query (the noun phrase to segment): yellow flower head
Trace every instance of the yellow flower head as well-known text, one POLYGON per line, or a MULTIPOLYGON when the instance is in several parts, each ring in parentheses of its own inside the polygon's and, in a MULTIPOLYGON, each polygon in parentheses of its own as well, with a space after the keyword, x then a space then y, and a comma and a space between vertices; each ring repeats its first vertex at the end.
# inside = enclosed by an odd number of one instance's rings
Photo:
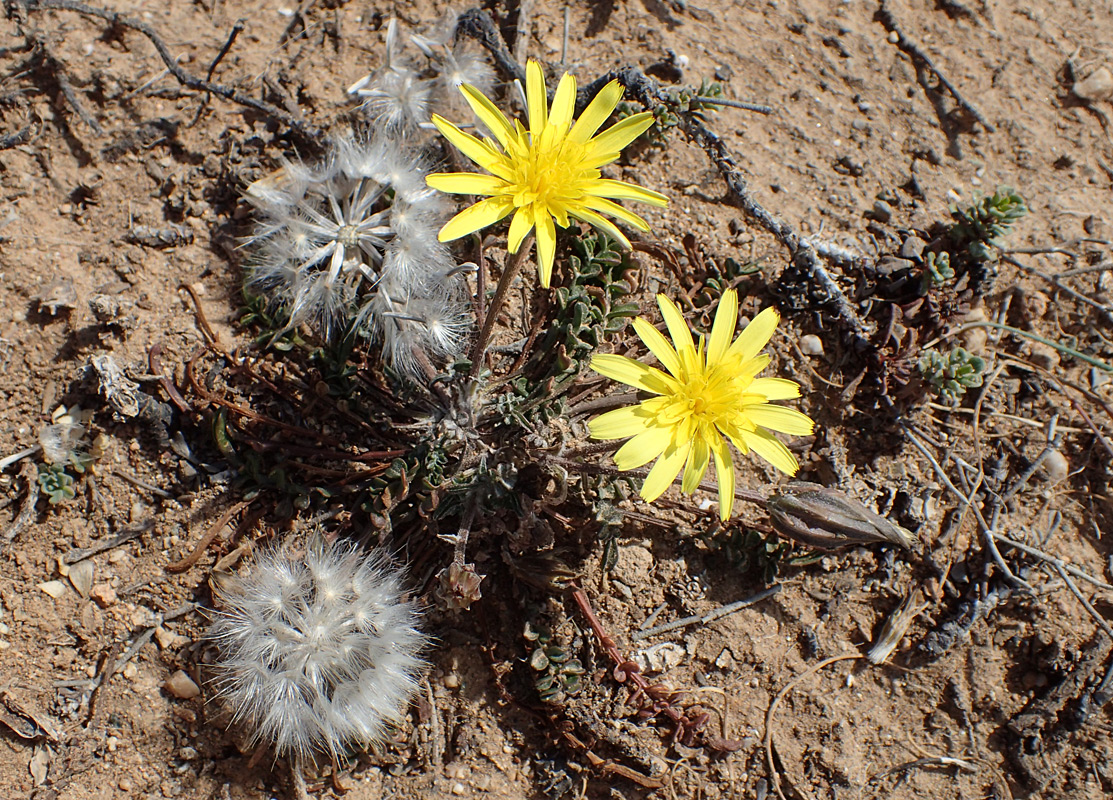
POLYGON ((488 196, 458 214, 443 227, 438 238, 443 242, 455 240, 514 214, 509 231, 509 253, 516 253, 528 233, 535 228, 541 285, 549 287, 556 245, 554 221, 565 229, 573 217, 597 227, 629 248, 629 241, 617 227, 599 213, 606 213, 647 232, 649 227, 645 220, 612 201, 616 199, 634 200, 662 207, 667 204, 666 196, 620 181, 601 178, 600 168, 619 157, 621 150, 654 124, 652 114, 645 112, 628 117, 600 134, 594 134, 615 109, 624 91, 616 80, 604 86, 573 125, 572 117, 577 94, 575 77, 566 73, 561 79, 549 110, 543 72, 537 61, 527 63, 528 131, 517 119, 512 122, 475 87, 465 84, 460 88, 472 109, 497 140, 475 138, 434 113, 432 120, 440 132, 464 154, 490 174, 444 173, 427 176, 428 185, 444 192, 488 196))
POLYGON ((780 318, 773 308, 763 309, 732 343, 739 305, 735 290, 725 292, 717 310, 708 342, 701 336, 697 347, 678 307, 664 295, 658 295, 658 303, 674 345, 642 317, 633 320, 636 332, 668 373, 620 355, 594 355, 590 368, 603 375, 657 396, 638 404, 608 412, 590 421, 592 439, 631 438, 614 454, 617 468, 630 471, 657 459, 642 486, 641 497, 653 502, 672 483, 683 465, 682 492, 692 493, 703 479, 713 455, 717 474, 721 519, 730 518, 734 497, 734 466, 724 436, 744 454, 752 451, 791 476, 799 469, 797 459, 771 432, 805 436, 813 432, 814 422, 801 412, 768 402, 800 397, 799 384, 783 378, 755 377, 769 364, 770 356, 760 353, 770 339, 780 318))

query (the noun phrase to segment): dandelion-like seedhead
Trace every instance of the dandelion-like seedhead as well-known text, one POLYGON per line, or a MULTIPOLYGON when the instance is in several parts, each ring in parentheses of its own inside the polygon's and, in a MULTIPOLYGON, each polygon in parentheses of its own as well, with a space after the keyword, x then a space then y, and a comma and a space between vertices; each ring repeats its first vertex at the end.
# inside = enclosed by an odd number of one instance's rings
POLYGON ((809 435, 815 423, 802 412, 769 402, 800 397, 799 385, 791 380, 759 376, 771 359, 760 352, 770 341, 780 317, 772 307, 764 310, 732 341, 737 321, 738 303, 736 291, 723 293, 708 340, 701 337, 697 346, 679 308, 663 294, 657 299, 673 344, 644 318, 634 319, 635 331, 667 372, 620 355, 600 354, 593 357, 590 369, 655 396, 641 403, 602 414, 589 423, 592 438, 606 440, 632 437, 614 455, 619 470, 633 470, 657 459, 641 487, 641 496, 649 502, 662 495, 683 468, 682 492, 695 492, 713 458, 717 474, 721 520, 730 517, 734 496, 734 469, 727 439, 744 455, 752 451, 788 475, 795 475, 799 466, 795 456, 772 434, 809 435))
POLYGON ((446 247, 437 240, 437 232, 450 212, 443 198, 424 184, 427 167, 423 154, 403 145, 397 136, 382 132, 368 140, 340 139, 323 162, 314 166, 291 162, 246 188, 247 199, 256 209, 258 224, 247 244, 253 249, 248 270, 248 288, 285 312, 290 327, 307 322, 327 338, 353 329, 368 333, 380 341, 389 364, 413 374, 419 351, 432 360, 458 355, 468 329, 461 302, 464 286, 460 270, 446 247))
POLYGON ((419 126, 430 121, 430 108, 434 106, 444 111, 458 109, 462 104, 458 89, 463 83, 487 88, 494 83, 494 72, 483 56, 469 49, 466 40, 455 41, 456 15, 449 14, 429 35, 412 34, 408 37, 421 56, 411 55, 404 50, 404 40, 396 19, 388 21, 382 65, 348 88, 348 93, 362 101, 361 109, 372 122, 388 130, 414 130, 419 126))
POLYGON ((413 603, 403 598, 401 574, 380 555, 367 555, 352 544, 315 537, 300 552, 289 546, 269 548, 258 555, 243 576, 222 587, 218 594, 223 608, 207 634, 220 649, 216 682, 221 697, 230 705, 235 719, 248 730, 253 744, 272 743, 278 755, 292 755, 302 762, 320 754, 336 758, 346 747, 373 747, 383 742, 390 727, 402 717, 416 689, 423 664, 419 654, 428 639, 417 628, 418 616, 413 603))

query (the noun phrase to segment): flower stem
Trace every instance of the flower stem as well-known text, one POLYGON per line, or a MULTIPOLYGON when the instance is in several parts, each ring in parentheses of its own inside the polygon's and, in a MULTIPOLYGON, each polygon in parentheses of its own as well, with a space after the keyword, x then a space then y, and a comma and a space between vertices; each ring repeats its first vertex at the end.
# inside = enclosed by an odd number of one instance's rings
POLYGON ((472 364, 469 377, 475 378, 481 370, 496 320, 501 311, 511 285, 520 272, 523 263, 532 246, 534 236, 531 234, 521 243, 517 252, 512 254, 505 265, 494 295, 487 310, 479 335, 472 353, 472 364))

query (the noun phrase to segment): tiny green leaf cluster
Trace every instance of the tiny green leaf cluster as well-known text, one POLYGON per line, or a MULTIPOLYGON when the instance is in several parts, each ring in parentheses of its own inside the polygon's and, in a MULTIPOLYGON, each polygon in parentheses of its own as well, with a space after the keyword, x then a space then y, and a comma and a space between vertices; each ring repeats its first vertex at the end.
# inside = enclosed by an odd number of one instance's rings
POLYGON ((955 223, 950 230, 949 238, 955 245, 966 248, 970 256, 979 262, 996 260, 996 249, 1003 237, 1009 233, 1013 225, 1029 211, 1022 196, 1007 187, 999 187, 992 196, 978 198, 972 205, 962 208, 952 207, 951 213, 955 223))
POLYGON ((919 362, 918 368, 923 378, 935 391, 942 401, 948 404, 956 404, 968 389, 982 385, 982 377, 986 365, 984 359, 969 353, 960 346, 945 354, 934 350, 926 352, 919 362))
POLYGON ((954 279, 955 273, 950 261, 950 254, 945 251, 940 252, 929 252, 925 255, 923 271, 923 288, 925 292, 929 289, 942 287, 954 279))
POLYGON ((56 505, 72 499, 77 495, 74 486, 74 479, 66 470, 63 464, 40 464, 38 468, 38 482, 42 491, 48 495, 50 505, 56 505))
MULTIPOLYGON (((653 109, 654 125, 639 139, 654 147, 664 147, 670 130, 679 126, 683 116, 705 119, 707 112, 716 113, 719 109, 718 103, 708 102, 704 98, 718 99, 724 95, 721 83, 702 78, 700 87, 684 87, 668 90, 665 100, 653 109)), ((616 112, 620 119, 630 116, 641 109, 636 104, 624 101, 619 103, 616 112)))
POLYGON ((530 667, 535 671, 534 684, 542 701, 547 704, 556 705, 562 704, 568 697, 578 695, 582 689, 581 677, 585 671, 580 661, 571 657, 570 653, 563 647, 555 643, 551 633, 543 629, 535 629, 527 623, 524 634, 524 638, 535 645, 529 660, 530 667))

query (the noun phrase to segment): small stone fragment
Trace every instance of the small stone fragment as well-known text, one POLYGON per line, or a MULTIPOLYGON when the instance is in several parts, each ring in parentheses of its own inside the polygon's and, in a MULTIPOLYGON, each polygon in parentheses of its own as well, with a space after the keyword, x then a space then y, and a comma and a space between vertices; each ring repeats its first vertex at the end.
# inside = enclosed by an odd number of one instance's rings
POLYGON ((189 643, 190 639, 164 627, 160 627, 155 630, 154 636, 161 650, 176 650, 189 643))
POLYGON ((1108 67, 1102 66, 1083 79, 1074 84, 1072 91, 1079 98, 1090 101, 1113 99, 1113 74, 1108 67))
POLYGON ((117 596, 115 591, 110 584, 104 583, 93 586, 88 595, 102 608, 106 608, 114 604, 117 600, 117 596))
POLYGON ((873 207, 866 215, 867 217, 881 223, 886 223, 891 220, 893 213, 893 209, 891 205, 885 201, 881 200, 876 200, 873 207))
POLYGON ((87 559, 70 566, 67 576, 73 587, 82 598, 88 598, 91 590, 94 576, 94 563, 87 559))
POLYGON ((813 334, 807 334, 800 338, 799 343, 801 351, 807 355, 817 356, 823 354, 824 349, 822 340, 817 336, 813 334))
POLYGON ((1042 464, 1042 468, 1050 484, 1055 484, 1059 483, 1067 478, 1069 474, 1069 463, 1066 457, 1060 451, 1051 451, 1044 460, 1042 464))
POLYGON ((38 584, 38 588, 53 598, 58 600, 66 591, 65 584, 59 580, 53 580, 38 584))
POLYGON ((911 259, 920 259, 926 246, 926 241, 915 236, 910 236, 903 241, 899 252, 900 258, 911 259))
POLYGON ((165 682, 164 687, 171 695, 177 698, 187 700, 195 698, 200 694, 200 690, 197 684, 193 681, 191 677, 182 670, 178 670, 171 675, 165 682))

